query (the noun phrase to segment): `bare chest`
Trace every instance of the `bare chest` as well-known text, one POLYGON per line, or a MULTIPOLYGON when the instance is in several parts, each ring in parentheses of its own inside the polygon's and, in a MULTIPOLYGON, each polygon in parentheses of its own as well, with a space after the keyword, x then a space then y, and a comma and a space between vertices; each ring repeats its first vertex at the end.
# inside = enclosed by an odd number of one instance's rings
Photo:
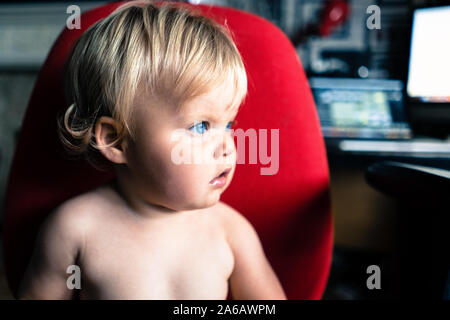
POLYGON ((88 239, 81 259, 82 287, 80 294, 80 298, 97 299, 225 299, 228 292, 228 279, 233 269, 234 263, 233 255, 222 231, 218 228, 211 225, 207 229, 205 225, 168 228, 151 228, 144 232, 110 224, 88 239))

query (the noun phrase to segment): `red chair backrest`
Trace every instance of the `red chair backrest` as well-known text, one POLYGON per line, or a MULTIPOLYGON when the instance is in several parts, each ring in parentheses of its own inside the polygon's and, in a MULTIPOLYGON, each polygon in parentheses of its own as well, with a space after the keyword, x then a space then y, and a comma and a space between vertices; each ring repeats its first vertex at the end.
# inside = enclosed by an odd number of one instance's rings
MULTIPOLYGON (((289 299, 320 299, 327 281, 331 260, 333 237, 329 190, 329 174, 324 143, 314 103, 308 83, 299 59, 292 44, 282 31, 266 20, 255 15, 234 9, 207 5, 197 5, 203 14, 212 17, 221 24, 226 23, 233 33, 236 44, 242 55, 247 71, 249 82, 249 95, 236 118, 241 129, 267 130, 268 152, 275 154, 276 150, 271 147, 272 129, 279 129, 279 169, 275 175, 261 175, 260 169, 271 165, 262 163, 259 157, 256 164, 251 164, 246 153, 245 164, 238 164, 233 181, 222 196, 222 200, 246 216, 258 232, 267 255, 284 288, 289 299)), ((56 133, 56 113, 67 106, 63 94, 62 67, 75 40, 91 25, 111 13, 121 3, 115 2, 83 13, 81 17, 81 29, 64 29, 53 46, 39 74, 26 112, 12 164, 7 188, 3 238, 6 275, 11 289, 15 294, 31 255, 39 226, 51 210, 67 199, 105 183, 113 177, 113 172, 101 172, 92 168, 84 161, 67 161, 56 133)))

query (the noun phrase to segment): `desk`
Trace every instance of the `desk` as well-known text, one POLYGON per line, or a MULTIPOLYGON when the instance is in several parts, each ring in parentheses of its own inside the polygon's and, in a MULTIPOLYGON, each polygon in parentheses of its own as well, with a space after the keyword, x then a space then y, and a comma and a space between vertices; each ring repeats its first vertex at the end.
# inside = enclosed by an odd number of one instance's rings
POLYGON ((367 166, 374 162, 383 161, 394 161, 440 168, 450 170, 450 140, 425 139, 420 138, 416 139, 395 141, 377 140, 339 139, 326 139, 327 152, 329 161, 339 163, 344 162, 350 165, 354 165, 367 166))
MULTIPOLYGON (((390 250, 397 264, 395 279, 397 279, 395 296, 417 298, 440 298, 446 269, 439 267, 449 264, 445 254, 449 249, 449 239, 446 235, 450 223, 448 217, 448 202, 441 198, 433 197, 434 192, 415 194, 403 199, 389 197, 372 189, 371 192, 367 191, 368 186, 362 178, 364 168, 375 162, 389 160, 412 164, 429 166, 446 169, 450 169, 450 155, 447 151, 449 147, 449 143, 427 143, 423 141, 414 141, 410 144, 405 144, 397 150, 389 144, 384 145, 379 142, 373 144, 369 141, 362 141, 361 148, 356 148, 358 143, 345 145, 348 148, 341 148, 340 141, 335 140, 327 143, 332 180, 332 191, 334 183, 334 200, 338 203, 332 206, 335 211, 336 240, 337 244, 351 240, 357 245, 362 242, 390 250), (348 207, 363 209, 358 212, 349 212, 348 207), (351 239, 348 234, 359 233, 360 237, 351 239), (358 176, 358 185, 352 185, 355 181, 355 176, 358 176), (354 221, 349 220, 349 216, 353 217, 354 221)), ((439 169, 436 173, 449 173, 439 169)), ((407 188, 409 185, 403 187, 399 183, 398 188, 407 188)))

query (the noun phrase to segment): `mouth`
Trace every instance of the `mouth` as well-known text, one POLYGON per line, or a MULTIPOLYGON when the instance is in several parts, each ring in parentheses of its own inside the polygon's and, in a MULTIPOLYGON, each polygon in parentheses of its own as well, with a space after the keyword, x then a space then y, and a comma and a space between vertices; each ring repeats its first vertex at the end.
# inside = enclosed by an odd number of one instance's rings
POLYGON ((211 180, 209 183, 214 186, 221 186, 225 185, 226 181, 226 179, 228 175, 231 170, 231 167, 230 167, 221 172, 218 176, 211 180))

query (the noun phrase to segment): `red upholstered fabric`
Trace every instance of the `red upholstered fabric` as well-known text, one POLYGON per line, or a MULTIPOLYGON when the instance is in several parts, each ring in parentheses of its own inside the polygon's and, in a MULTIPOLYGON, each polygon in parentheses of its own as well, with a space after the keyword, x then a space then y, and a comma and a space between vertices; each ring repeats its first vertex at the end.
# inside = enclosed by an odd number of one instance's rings
MULTIPOLYGON (((287 37, 276 27, 266 20, 242 11, 217 6, 197 5, 203 14, 211 16, 221 23, 225 21, 233 32, 236 44, 242 54, 249 78, 249 95, 237 118, 239 129, 267 129, 270 155, 271 129, 279 129, 279 169, 276 175, 260 175, 260 169, 271 165, 262 163, 259 157, 256 164, 249 163, 247 147, 245 164, 238 164, 232 183, 222 196, 222 200, 238 210, 249 219, 260 236, 266 253, 284 288, 289 299, 320 299, 326 284, 330 267, 333 239, 332 218, 330 206, 328 169, 325 149, 317 115, 308 83, 294 48, 287 37)), ((101 185, 113 177, 113 172, 99 172, 83 161, 73 162, 66 160, 56 133, 56 112, 62 108, 66 108, 62 88, 62 66, 68 56, 71 45, 87 27, 112 12, 120 3, 111 3, 84 13, 81 18, 81 30, 63 30, 50 52, 36 82, 23 123, 8 182, 4 222, 4 253, 6 273, 10 288, 15 293, 30 257, 39 226, 52 209, 67 199, 101 185)))

